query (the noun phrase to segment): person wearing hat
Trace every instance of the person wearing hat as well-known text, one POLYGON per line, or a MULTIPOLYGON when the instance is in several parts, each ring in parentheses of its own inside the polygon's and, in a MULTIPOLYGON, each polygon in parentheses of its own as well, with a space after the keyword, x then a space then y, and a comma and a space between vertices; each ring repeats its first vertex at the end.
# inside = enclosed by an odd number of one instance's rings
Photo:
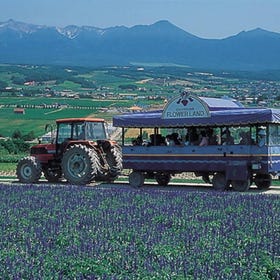
POLYGON ((259 147, 263 147, 266 143, 266 133, 265 129, 260 129, 258 133, 258 145, 259 147))

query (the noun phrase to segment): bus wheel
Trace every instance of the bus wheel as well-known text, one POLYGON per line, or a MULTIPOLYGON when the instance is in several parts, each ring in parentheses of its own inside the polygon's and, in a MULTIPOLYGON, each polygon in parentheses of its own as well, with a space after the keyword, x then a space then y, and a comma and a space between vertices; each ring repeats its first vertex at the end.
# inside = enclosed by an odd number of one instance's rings
POLYGON ((129 183, 131 187, 136 188, 142 187, 144 183, 145 178, 143 173, 142 172, 134 171, 131 174, 130 172, 129 179, 129 183))
POLYGON ((270 174, 257 174, 255 177, 254 181, 258 189, 268 189, 271 185, 272 179, 270 174))
POLYGON ((217 173, 215 174, 214 175, 212 181, 214 189, 218 191, 223 191, 228 187, 228 183, 226 179, 225 174, 221 173, 217 173))
POLYGON ((167 186, 170 181, 171 178, 170 174, 158 173, 160 174, 156 174, 155 176, 156 182, 157 180, 158 185, 163 186, 167 186))
POLYGON ((248 180, 233 180, 231 183, 234 190, 239 192, 243 192, 248 191, 251 184, 250 179, 246 179, 248 180))

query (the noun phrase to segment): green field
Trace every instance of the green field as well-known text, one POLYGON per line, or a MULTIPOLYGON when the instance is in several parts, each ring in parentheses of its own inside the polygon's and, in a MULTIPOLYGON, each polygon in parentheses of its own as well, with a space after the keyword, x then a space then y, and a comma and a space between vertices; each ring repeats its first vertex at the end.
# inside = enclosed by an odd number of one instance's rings
POLYGON ((103 100, 81 99, 77 100, 72 99, 38 98, 31 98, 28 97, 24 98, 1 98, 0 103, 5 106, 0 107, 0 134, 5 137, 10 136, 16 130, 20 130, 24 135, 33 130, 36 136, 41 136, 44 132, 45 125, 48 123, 54 123, 56 119, 62 118, 81 117, 100 117, 104 118, 108 121, 111 121, 112 113, 101 113, 98 111, 102 108, 119 107, 124 107, 132 105, 128 101, 108 100, 109 101, 103 100), (32 108, 32 106, 38 106, 43 104, 51 105, 54 104, 68 105, 68 108, 63 106, 59 108, 32 108), (9 103, 19 107, 23 107, 26 112, 23 114, 18 114, 14 113, 14 107, 6 107, 9 103), (28 108, 24 108, 25 106, 29 106, 28 108))
POLYGON ((5 109, 7 108, 0 108, 0 120, 1 118, 0 127, 0 131, 1 135, 6 136, 11 136, 15 130, 20 130, 24 135, 32 131, 34 132, 36 136, 41 136, 44 132, 45 125, 48 123, 54 123, 55 119, 59 118, 70 117, 85 117, 90 115, 93 113, 92 110, 77 110, 73 109, 67 110, 35 109, 26 109, 24 115, 15 114, 11 108, 5 109))

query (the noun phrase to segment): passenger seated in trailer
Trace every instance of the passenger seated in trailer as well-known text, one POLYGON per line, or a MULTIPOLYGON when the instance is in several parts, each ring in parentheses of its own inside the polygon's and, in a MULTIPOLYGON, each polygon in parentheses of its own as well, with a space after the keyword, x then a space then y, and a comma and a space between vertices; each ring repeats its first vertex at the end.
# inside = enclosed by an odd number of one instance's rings
POLYGON ((166 135, 165 142, 167 146, 179 146, 183 145, 181 139, 180 141, 178 133, 171 133, 173 134, 166 135))
POLYGON ((199 140, 199 136, 197 132, 196 128, 191 128, 188 134, 188 137, 189 145, 199 145, 200 141, 199 140))
POLYGON ((251 137, 250 131, 244 132, 246 131, 241 131, 239 134, 239 135, 241 139, 239 143, 239 144, 244 145, 250 145, 255 144, 255 142, 251 137))
POLYGON ((209 142, 209 140, 208 136, 207 136, 205 131, 201 131, 201 140, 199 144, 199 146, 208 146, 209 142))
POLYGON ((175 143, 173 138, 171 134, 167 134, 169 135, 166 135, 165 142, 167 146, 175 146, 175 143))
POLYGON ((143 143, 142 137, 139 135, 137 138, 132 140, 132 145, 135 146, 141 146, 143 143))
POLYGON ((214 134, 214 130, 211 128, 210 127, 207 131, 208 140, 208 144, 211 145, 218 145, 220 144, 219 137, 219 136, 214 134))
POLYGON ((181 145, 182 143, 179 139, 179 134, 177 133, 172 133, 171 136, 176 146, 177 145, 181 145))
POLYGON ((233 138, 229 129, 230 128, 226 128, 222 133, 222 144, 225 145, 233 145, 234 143, 234 138, 233 138))

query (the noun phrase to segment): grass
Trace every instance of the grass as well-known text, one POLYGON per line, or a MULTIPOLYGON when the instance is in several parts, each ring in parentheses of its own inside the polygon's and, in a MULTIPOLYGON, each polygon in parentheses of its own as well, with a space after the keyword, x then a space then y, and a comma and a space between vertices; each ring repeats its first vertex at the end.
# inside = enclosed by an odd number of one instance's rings
POLYGON ((6 163, 0 162, 0 175, 1 173, 10 172, 15 172, 17 163, 6 163))

